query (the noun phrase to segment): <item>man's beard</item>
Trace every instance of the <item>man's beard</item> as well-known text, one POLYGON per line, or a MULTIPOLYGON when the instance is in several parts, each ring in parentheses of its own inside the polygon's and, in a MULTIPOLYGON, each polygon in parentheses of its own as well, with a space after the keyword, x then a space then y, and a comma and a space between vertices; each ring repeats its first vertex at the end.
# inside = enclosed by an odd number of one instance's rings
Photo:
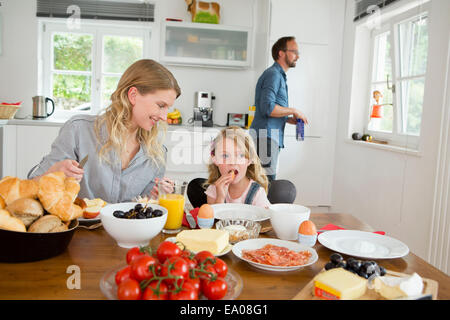
POLYGON ((296 61, 289 61, 287 57, 285 59, 286 65, 290 68, 295 68, 296 66, 296 61))

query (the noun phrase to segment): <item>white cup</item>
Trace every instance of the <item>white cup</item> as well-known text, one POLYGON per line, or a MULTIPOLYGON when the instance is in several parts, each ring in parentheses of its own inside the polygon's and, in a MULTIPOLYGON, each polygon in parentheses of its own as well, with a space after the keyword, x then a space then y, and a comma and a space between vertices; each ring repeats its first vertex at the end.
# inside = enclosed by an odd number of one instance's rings
POLYGON ((274 204, 269 207, 271 210, 271 219, 270 217, 271 224, 278 238, 282 240, 298 240, 298 231, 300 224, 304 221, 309 219, 311 211, 309 208, 300 205, 290 204, 274 204))

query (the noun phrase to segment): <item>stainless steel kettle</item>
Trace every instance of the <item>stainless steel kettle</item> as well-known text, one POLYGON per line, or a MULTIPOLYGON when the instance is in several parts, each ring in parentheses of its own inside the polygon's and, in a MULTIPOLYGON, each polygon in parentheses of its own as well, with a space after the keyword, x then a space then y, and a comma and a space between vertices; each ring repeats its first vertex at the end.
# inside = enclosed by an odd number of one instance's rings
POLYGON ((33 102, 33 118, 42 119, 42 118, 46 118, 50 116, 54 113, 55 109, 55 105, 54 101, 50 98, 43 96, 36 96, 32 98, 33 102), (52 109, 50 113, 47 112, 47 103, 50 101, 52 105, 52 109))

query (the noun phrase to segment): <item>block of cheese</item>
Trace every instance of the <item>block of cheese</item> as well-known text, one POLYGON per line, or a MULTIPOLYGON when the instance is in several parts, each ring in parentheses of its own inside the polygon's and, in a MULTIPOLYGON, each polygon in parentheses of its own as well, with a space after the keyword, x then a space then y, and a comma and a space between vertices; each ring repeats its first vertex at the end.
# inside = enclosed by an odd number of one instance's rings
POLYGON ((319 273, 314 279, 313 294, 318 297, 329 300, 351 300, 359 298, 365 294, 367 287, 367 280, 357 275, 342 268, 335 268, 319 273))
POLYGON ((177 234, 176 239, 178 241, 185 245, 188 250, 195 252, 206 250, 214 254, 222 252, 229 243, 229 234, 226 230, 208 229, 196 229, 194 230, 184 230, 177 234))
POLYGON ((373 286, 376 292, 386 299, 396 299, 404 297, 421 295, 424 287, 422 278, 415 272, 412 276, 406 277, 399 277, 387 276, 379 277, 375 278, 373 282, 373 286))

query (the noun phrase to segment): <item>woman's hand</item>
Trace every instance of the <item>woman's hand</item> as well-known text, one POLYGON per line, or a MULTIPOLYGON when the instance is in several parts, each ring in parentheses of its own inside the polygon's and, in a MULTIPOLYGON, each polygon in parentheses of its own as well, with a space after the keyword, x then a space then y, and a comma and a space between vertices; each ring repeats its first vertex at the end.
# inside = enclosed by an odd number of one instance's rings
POLYGON ((163 179, 155 178, 155 184, 150 193, 152 199, 158 199, 159 193, 158 189, 158 185, 160 185, 165 193, 173 193, 174 189, 174 181, 169 178, 165 177, 163 179))
POLYGON ((221 176, 215 183, 216 191, 216 203, 223 203, 225 200, 226 196, 228 193, 229 186, 233 180, 234 178, 234 173, 235 172, 231 171, 230 172, 226 174, 221 176))
POLYGON ((56 172, 60 171, 64 173, 67 177, 71 177, 75 178, 79 183, 81 181, 83 177, 84 171, 82 168, 79 168, 79 164, 78 162, 74 160, 67 159, 62 161, 58 162, 51 166, 47 172, 48 173, 56 172))

